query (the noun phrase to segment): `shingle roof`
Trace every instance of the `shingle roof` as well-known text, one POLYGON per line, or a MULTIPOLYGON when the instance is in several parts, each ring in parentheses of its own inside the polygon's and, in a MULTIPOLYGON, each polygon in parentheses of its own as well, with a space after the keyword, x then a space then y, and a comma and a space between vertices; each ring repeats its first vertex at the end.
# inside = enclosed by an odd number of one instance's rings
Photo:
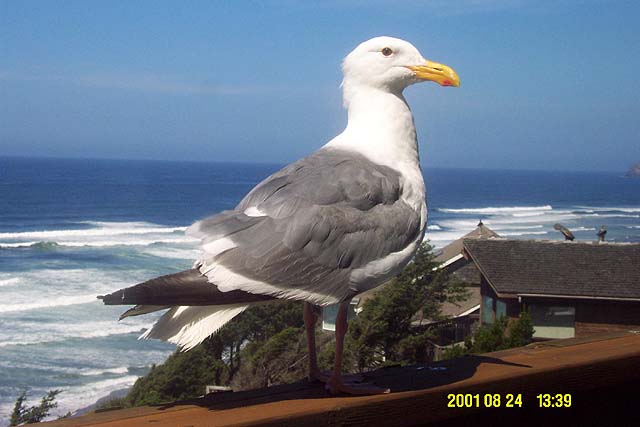
POLYGON ((498 294, 530 294, 593 297, 635 299, 640 299, 640 244, 602 244, 582 242, 570 242, 490 239, 486 240, 466 239, 463 246, 498 294))
POLYGON ((481 299, 480 288, 476 286, 468 287, 467 290, 469 293, 469 297, 464 301, 459 302, 455 303, 451 302, 446 302, 442 303, 441 308, 441 315, 448 317, 458 317, 463 313, 467 312, 473 308, 480 305, 481 299))
POLYGON ((475 229, 441 249, 436 256, 436 261, 443 263, 461 254, 463 247, 463 239, 485 239, 499 237, 499 235, 485 225, 481 223, 475 229))

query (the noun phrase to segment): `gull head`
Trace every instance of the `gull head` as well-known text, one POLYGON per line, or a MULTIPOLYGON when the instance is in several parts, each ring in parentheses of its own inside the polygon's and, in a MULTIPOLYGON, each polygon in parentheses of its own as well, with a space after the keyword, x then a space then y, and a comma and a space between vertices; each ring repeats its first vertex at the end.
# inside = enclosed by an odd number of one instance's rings
POLYGON ((444 86, 450 86, 459 87, 460 79, 454 70, 445 65, 425 59, 417 49, 410 43, 400 39, 389 37, 377 37, 359 44, 343 61, 344 85, 363 86, 397 93, 401 93, 403 89, 412 84, 424 81, 432 81, 444 86))

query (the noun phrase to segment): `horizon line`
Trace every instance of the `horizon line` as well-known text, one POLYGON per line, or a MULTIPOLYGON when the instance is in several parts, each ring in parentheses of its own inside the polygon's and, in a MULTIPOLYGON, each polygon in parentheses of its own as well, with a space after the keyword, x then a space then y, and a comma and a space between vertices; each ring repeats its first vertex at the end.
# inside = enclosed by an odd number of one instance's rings
MULTIPOLYGON (((292 161, 270 162, 235 160, 212 160, 162 159, 107 157, 87 157, 41 156, 19 155, 4 155, 0 154, 0 160, 5 159, 23 159, 46 160, 80 160, 95 161, 121 161, 125 162, 129 161, 148 162, 171 163, 187 163, 210 164, 236 164, 259 165, 285 166, 296 161, 297 159, 292 161)), ((629 170, 593 169, 545 169, 523 168, 476 167, 458 166, 431 166, 427 167, 422 161, 420 164, 423 169, 477 170, 488 171, 510 171, 533 172, 572 172, 577 173, 581 172, 594 173, 619 173, 623 176, 629 170)))

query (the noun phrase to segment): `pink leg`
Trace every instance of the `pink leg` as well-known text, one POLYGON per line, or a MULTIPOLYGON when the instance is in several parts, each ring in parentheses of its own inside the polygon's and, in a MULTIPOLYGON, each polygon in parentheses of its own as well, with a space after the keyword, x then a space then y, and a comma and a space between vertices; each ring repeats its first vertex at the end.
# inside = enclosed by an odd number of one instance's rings
POLYGON ((342 359, 344 347, 344 339, 348 327, 347 318, 350 301, 347 301, 340 304, 336 319, 335 329, 336 343, 334 367, 331 377, 325 386, 332 394, 343 393, 363 395, 379 394, 390 393, 389 389, 377 387, 366 383, 359 384, 355 383, 348 383, 344 381, 342 373, 342 359))
POLYGON ((317 319, 317 315, 314 311, 314 306, 306 301, 304 304, 304 321, 305 325, 309 358, 309 380, 325 382, 328 380, 328 376, 322 373, 319 369, 317 363, 315 333, 315 326, 317 319))

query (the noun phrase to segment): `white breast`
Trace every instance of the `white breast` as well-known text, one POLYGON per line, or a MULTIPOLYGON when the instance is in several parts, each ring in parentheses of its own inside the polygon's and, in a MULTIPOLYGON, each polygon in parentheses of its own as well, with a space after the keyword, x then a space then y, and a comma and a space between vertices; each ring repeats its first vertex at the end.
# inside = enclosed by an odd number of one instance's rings
POLYGON ((417 138, 412 114, 402 95, 369 88, 360 88, 349 95, 348 106, 349 118, 347 127, 344 132, 331 141, 326 145, 359 152, 374 162, 392 168, 401 174, 401 198, 420 215, 420 232, 413 242, 400 251, 392 253, 383 258, 371 262, 362 267, 352 271, 350 277, 350 286, 353 292, 359 293, 377 286, 396 275, 410 262, 423 239, 427 217, 427 211, 425 201, 425 187, 419 161, 417 138))

